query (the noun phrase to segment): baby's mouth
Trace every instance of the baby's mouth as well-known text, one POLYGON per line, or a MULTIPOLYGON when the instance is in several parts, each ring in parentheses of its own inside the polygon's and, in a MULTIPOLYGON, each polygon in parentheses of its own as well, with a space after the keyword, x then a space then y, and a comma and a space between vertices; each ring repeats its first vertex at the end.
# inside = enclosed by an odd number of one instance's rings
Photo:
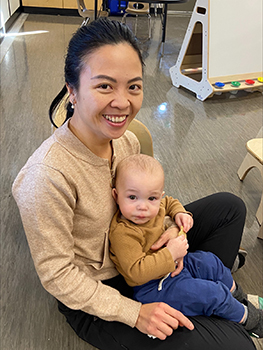
POLYGON ((111 122, 116 123, 122 123, 127 117, 127 115, 123 116, 115 116, 107 115, 103 115, 103 117, 111 122))
POLYGON ((142 220, 146 219, 146 216, 141 216, 143 215, 139 216, 136 216, 137 221, 138 220, 142 220))

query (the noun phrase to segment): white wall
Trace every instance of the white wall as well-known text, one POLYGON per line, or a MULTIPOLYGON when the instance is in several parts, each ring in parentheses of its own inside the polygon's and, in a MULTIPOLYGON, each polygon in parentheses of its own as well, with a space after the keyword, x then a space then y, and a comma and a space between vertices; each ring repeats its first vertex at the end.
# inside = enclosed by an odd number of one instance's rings
POLYGON ((11 14, 9 15, 11 15, 17 10, 20 5, 20 1, 18 0, 8 0, 10 5, 11 14))
POLYGON ((0 28, 2 28, 6 22, 12 15, 17 9, 20 5, 20 1, 18 0, 1 0, 0 13, 0 28))

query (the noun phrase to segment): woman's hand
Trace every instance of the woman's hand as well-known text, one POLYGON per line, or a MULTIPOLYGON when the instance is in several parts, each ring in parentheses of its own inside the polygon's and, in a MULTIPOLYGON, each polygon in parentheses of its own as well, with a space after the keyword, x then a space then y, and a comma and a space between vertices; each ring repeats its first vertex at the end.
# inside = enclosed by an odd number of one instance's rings
POLYGON ((143 333, 151 335, 156 337, 161 340, 165 340, 168 335, 169 337, 178 326, 184 326, 190 330, 194 330, 194 326, 191 321, 187 318, 180 312, 166 304, 157 302, 157 303, 145 304, 141 306, 140 312, 136 324, 136 328, 143 333))
POLYGON ((160 237, 151 247, 152 250, 158 250, 168 243, 169 241, 170 240, 176 238, 178 235, 179 231, 178 227, 173 227, 168 228, 160 237))
POLYGON ((183 229, 186 234, 192 227, 193 225, 193 220, 192 216, 186 213, 177 213, 174 218, 175 222, 178 226, 180 229, 183 225, 183 229))
POLYGON ((170 276, 173 277, 174 277, 180 274, 180 273, 183 269, 183 258, 179 258, 181 259, 177 259, 176 262, 176 264, 177 262, 175 271, 172 272, 170 276))

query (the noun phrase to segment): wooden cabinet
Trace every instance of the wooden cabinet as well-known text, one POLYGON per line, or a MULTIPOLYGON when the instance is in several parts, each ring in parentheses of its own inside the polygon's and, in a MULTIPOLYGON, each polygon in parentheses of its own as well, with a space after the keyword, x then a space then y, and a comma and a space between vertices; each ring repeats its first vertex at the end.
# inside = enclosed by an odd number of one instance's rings
POLYGON ((63 2, 63 8, 68 9, 76 9, 78 8, 77 4, 77 0, 62 0, 63 2))
MULTIPOLYGON (((77 2, 77 0, 22 0, 22 2, 23 6, 30 7, 48 8, 67 9, 78 9, 77 2)), ((87 9, 92 10, 94 9, 94 0, 85 0, 85 4, 87 8, 87 9)), ((98 0, 98 6, 101 6, 102 0, 98 0)))
MULTIPOLYGON (((77 0, 62 0, 63 2, 63 8, 68 9, 76 9, 78 8, 77 4, 77 0)), ((87 9, 94 9, 94 0, 86 0, 84 1, 87 9)), ((102 2, 101 0, 98 0, 98 6, 100 6, 102 2)))
POLYGON ((52 8, 77 9, 77 0, 23 0, 23 6, 38 7, 48 8, 52 8))
MULTIPOLYGON (((49 8, 53 8, 69 10, 74 10, 78 8, 77 0, 22 0, 22 2, 23 6, 30 7, 49 8)), ((94 0, 85 0, 85 4, 88 10, 94 10, 94 0)), ((100 7, 102 3, 102 0, 98 0, 98 7, 100 7)))
POLYGON ((63 8, 63 0, 23 0, 23 6, 40 7, 57 8, 63 8))

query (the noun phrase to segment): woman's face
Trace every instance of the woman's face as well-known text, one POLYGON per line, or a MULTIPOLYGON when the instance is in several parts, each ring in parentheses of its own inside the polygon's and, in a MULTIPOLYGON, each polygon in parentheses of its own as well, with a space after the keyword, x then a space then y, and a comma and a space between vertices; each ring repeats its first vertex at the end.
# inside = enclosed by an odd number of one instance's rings
POLYGON ((85 64, 80 74, 80 85, 78 91, 69 88, 70 96, 70 100, 75 102, 74 107, 74 113, 70 123, 74 126, 74 130, 87 140, 99 143, 108 142, 109 140, 119 138, 126 130, 129 124, 137 114, 141 107, 143 98, 142 73, 142 65, 137 53, 128 43, 121 43, 116 45, 106 45, 98 49, 91 54, 84 60, 85 64))

